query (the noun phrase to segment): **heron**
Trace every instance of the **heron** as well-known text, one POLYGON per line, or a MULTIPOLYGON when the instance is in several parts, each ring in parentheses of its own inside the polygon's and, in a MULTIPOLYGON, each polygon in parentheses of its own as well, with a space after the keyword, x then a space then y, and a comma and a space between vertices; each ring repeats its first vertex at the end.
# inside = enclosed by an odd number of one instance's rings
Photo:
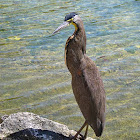
POLYGON ((82 139, 86 139, 88 130, 88 126, 90 126, 94 131, 96 136, 99 137, 102 135, 105 123, 105 109, 106 99, 104 87, 102 77, 101 79, 100 73, 96 65, 86 54, 86 35, 82 19, 80 17, 76 12, 71 12, 65 16, 64 22, 53 32, 53 34, 57 33, 57 32, 71 24, 74 25, 75 29, 74 33, 67 39, 65 47, 65 62, 68 69, 71 74, 72 78, 72 82, 71 82, 74 95, 80 109, 85 119, 84 123, 80 129, 75 135, 73 138, 75 140, 82 130, 86 127, 85 133, 82 139))

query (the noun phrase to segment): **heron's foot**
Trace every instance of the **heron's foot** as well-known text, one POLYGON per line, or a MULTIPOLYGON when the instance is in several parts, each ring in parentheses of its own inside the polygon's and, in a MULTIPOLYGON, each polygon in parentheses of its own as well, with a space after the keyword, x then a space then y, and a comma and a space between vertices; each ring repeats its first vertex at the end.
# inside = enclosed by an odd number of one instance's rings
POLYGON ((79 136, 71 136, 70 140, 85 140, 86 138, 81 134, 77 135, 79 136))

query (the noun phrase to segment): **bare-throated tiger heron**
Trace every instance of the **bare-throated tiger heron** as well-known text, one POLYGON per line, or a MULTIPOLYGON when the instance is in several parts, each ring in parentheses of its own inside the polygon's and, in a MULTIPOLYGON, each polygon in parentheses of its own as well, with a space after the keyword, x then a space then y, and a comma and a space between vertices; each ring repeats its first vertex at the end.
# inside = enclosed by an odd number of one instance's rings
POLYGON ((84 26, 82 21, 78 14, 74 12, 71 13, 67 15, 66 14, 63 24, 58 27, 54 32, 53 34, 57 33, 60 29, 64 28, 71 24, 73 24, 75 28, 75 31, 72 36, 69 37, 66 43, 65 48, 65 60, 67 67, 70 72, 72 76, 72 87, 75 98, 82 113, 85 119, 85 122, 81 128, 74 137, 74 140, 86 125, 87 127, 84 138, 86 137, 88 129, 89 124, 94 131, 96 135, 96 136, 100 137, 102 134, 104 128, 105 122, 105 103, 106 101, 105 92, 102 79, 101 78, 99 71, 95 64, 86 54, 86 36, 84 26))

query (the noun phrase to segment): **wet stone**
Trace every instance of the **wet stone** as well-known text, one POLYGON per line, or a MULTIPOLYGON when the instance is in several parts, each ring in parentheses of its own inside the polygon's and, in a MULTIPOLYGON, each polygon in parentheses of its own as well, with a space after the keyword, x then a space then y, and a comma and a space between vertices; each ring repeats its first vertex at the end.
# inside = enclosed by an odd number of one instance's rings
MULTIPOLYGON (((73 134, 74 136, 76 132, 73 130, 69 130, 67 126, 41 117, 35 114, 27 112, 21 112, 13 114, 12 114, 4 119, 2 123, 0 125, 0 139, 5 140, 70 140, 72 137, 73 134)), ((94 140, 91 138, 87 138, 87 140, 94 140)), ((80 140, 80 135, 78 139, 80 140)))

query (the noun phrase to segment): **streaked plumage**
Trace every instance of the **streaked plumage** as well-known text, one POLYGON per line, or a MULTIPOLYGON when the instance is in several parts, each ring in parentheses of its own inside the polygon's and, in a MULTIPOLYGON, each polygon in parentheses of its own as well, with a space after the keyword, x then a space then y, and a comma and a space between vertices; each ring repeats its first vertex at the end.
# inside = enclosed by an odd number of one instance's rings
POLYGON ((86 54, 86 36, 83 23, 81 19, 75 12, 66 15, 64 23, 56 29, 55 33, 64 27, 65 27, 70 24, 73 24, 75 27, 75 31, 72 36, 69 37, 66 43, 65 48, 65 58, 66 64, 72 76, 72 87, 75 98, 82 113, 84 117, 86 122, 85 125, 87 124, 91 126, 95 133, 97 137, 101 136, 104 128, 105 120, 105 93, 102 79, 101 78, 99 71, 95 64, 86 54))

